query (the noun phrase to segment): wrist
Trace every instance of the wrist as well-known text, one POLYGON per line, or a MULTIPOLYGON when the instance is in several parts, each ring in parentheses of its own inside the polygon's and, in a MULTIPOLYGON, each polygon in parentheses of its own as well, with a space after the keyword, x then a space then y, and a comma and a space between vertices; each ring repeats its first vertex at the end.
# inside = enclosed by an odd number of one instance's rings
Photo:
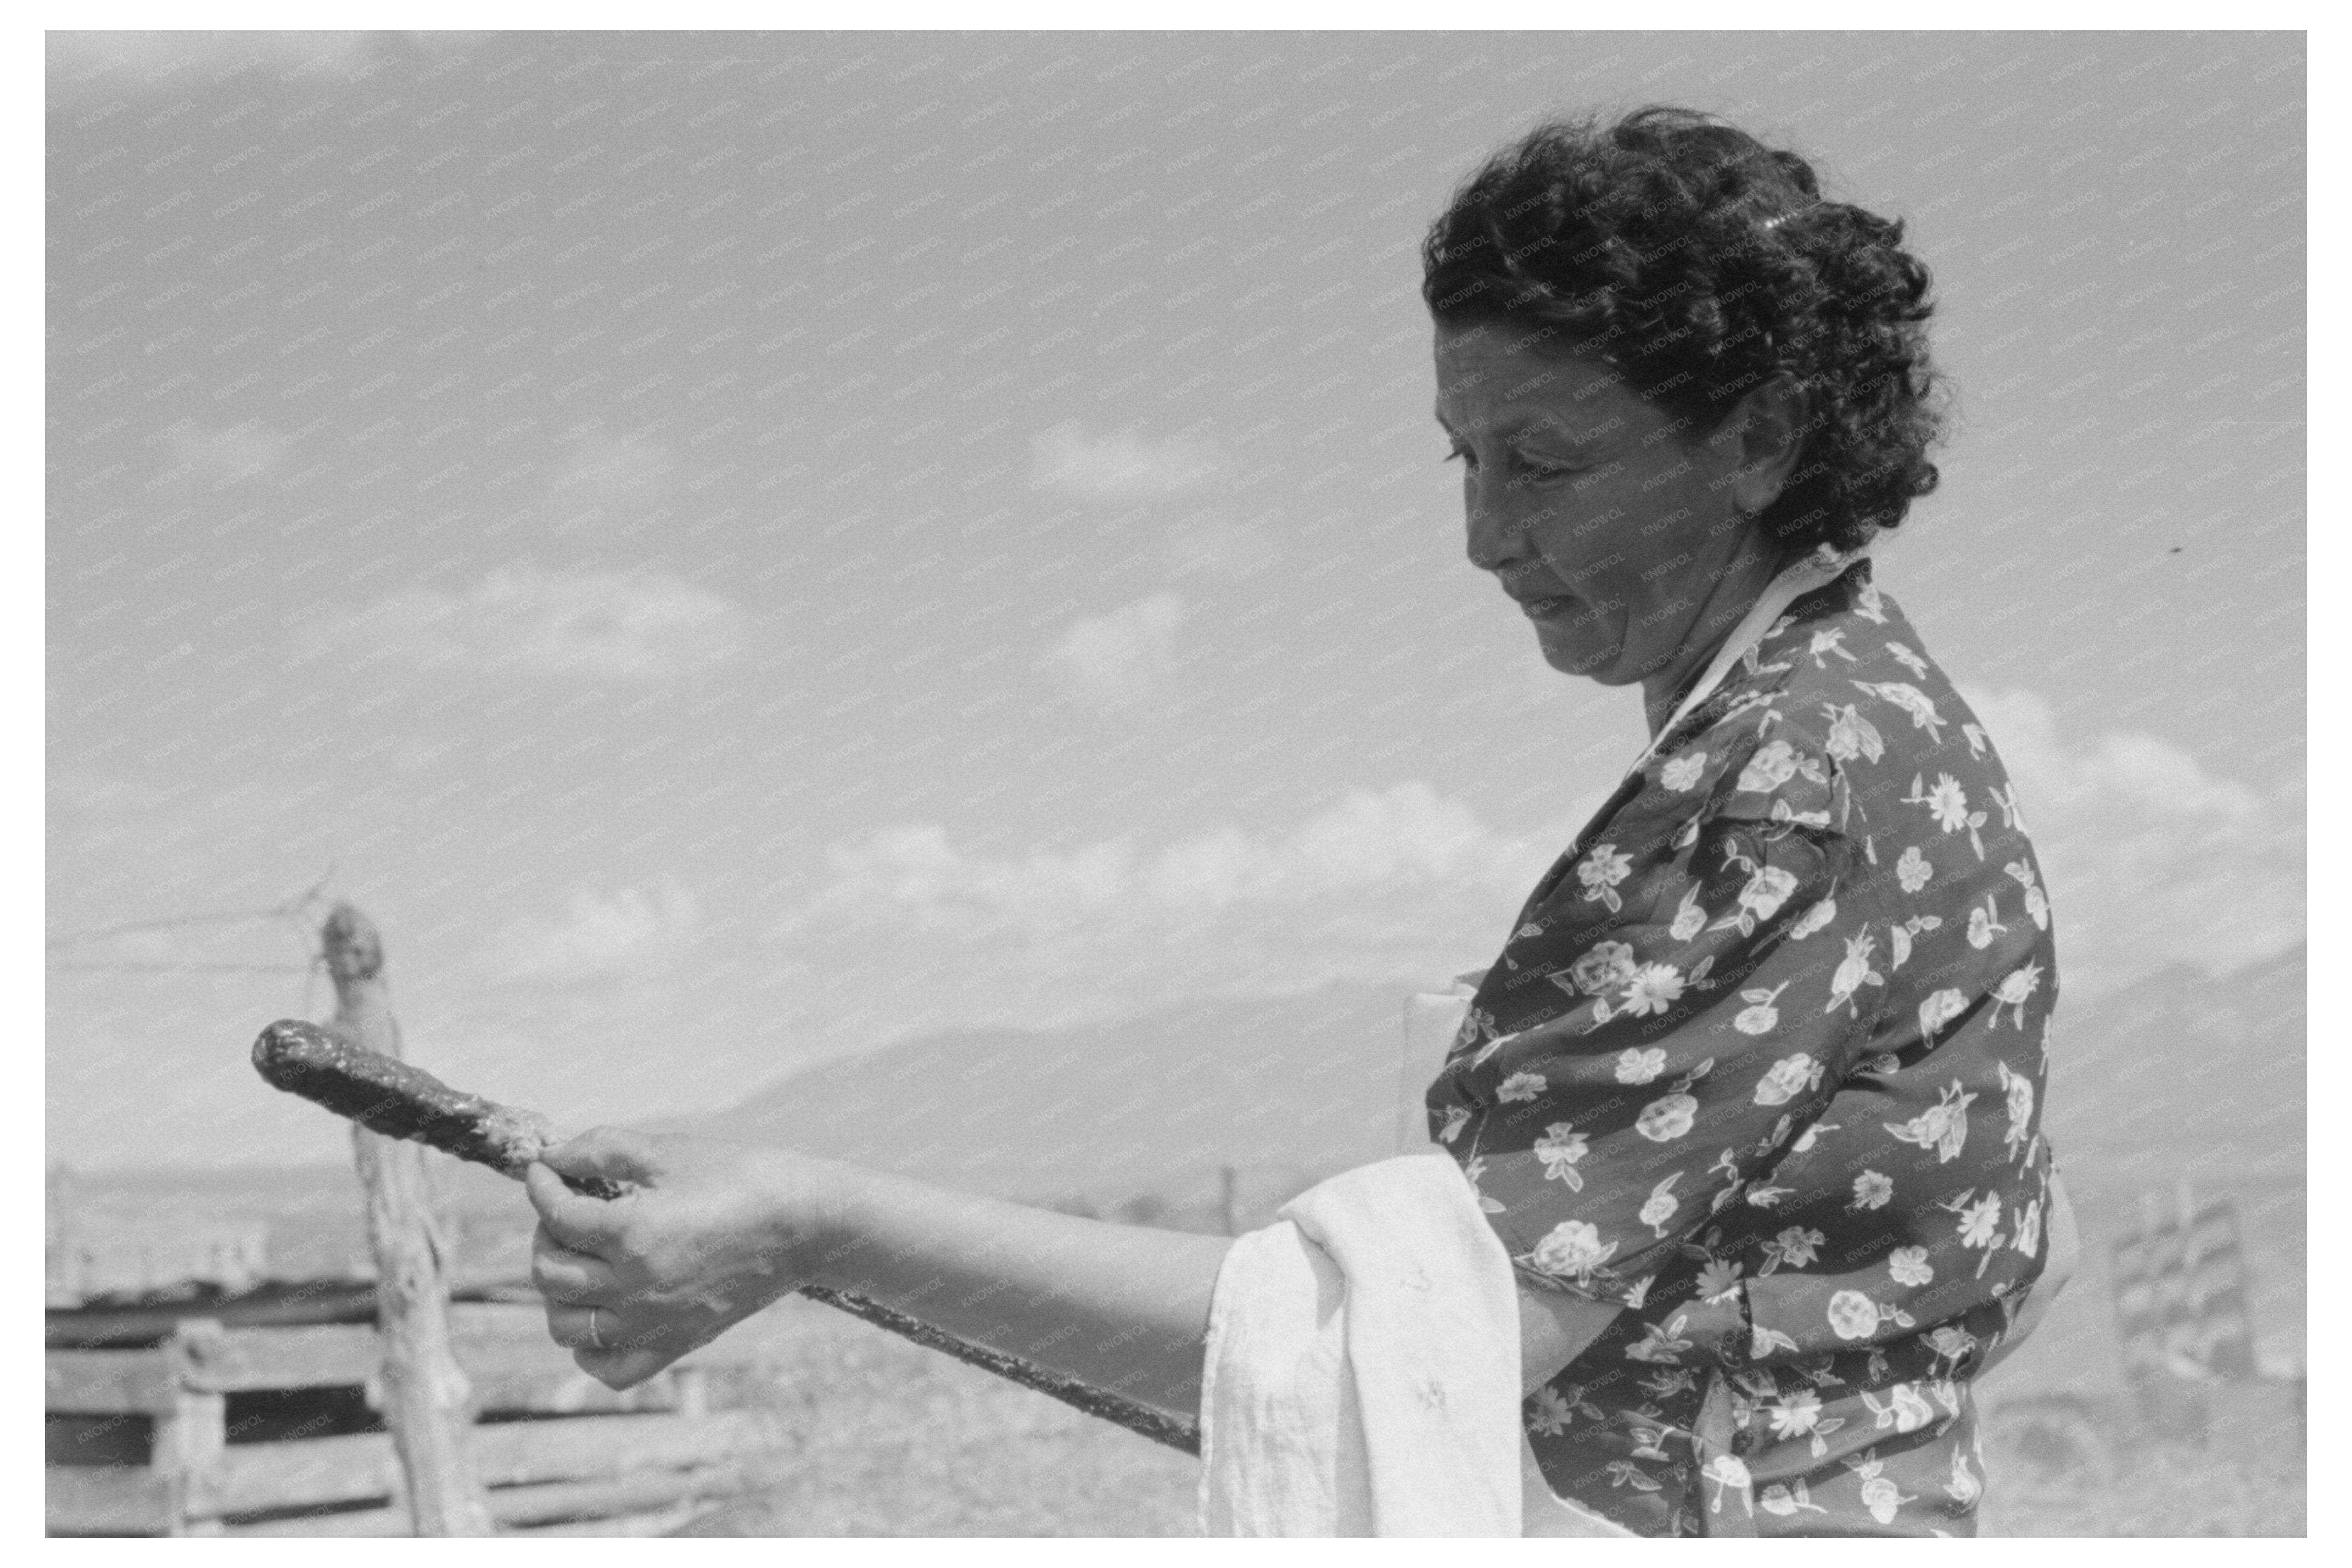
POLYGON ((807 1285, 840 1289, 863 1235, 857 1217, 858 1170, 841 1162, 789 1154, 777 1161, 770 1181, 771 1204, 792 1289, 807 1285))

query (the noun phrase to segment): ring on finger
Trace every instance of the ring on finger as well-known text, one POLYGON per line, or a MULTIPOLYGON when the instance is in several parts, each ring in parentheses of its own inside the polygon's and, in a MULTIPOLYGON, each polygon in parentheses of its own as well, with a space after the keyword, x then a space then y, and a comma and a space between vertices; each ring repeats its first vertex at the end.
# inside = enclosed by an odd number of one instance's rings
POLYGON ((588 1333, 592 1348, 599 1350, 605 1348, 598 1325, 597 1318, 600 1308, 593 1306, 589 1307, 588 1333))

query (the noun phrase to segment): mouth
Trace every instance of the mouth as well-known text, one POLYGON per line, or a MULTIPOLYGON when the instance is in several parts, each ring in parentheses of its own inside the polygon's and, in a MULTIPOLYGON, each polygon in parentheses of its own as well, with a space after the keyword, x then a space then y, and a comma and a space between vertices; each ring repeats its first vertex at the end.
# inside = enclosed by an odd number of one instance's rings
POLYGON ((1573 608, 1575 602, 1571 596, 1555 596, 1525 598, 1518 601, 1523 611, 1528 617, 1536 619, 1548 619, 1565 613, 1573 608))

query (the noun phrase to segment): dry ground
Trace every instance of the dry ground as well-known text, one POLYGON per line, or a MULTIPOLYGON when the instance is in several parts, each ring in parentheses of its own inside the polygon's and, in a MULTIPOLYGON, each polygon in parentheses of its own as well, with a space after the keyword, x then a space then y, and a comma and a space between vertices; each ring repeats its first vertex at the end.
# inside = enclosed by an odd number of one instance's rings
MULTIPOLYGON (((759 1536, 1176 1536, 1194 1533, 1195 1461, 814 1304, 791 1300, 739 1330, 757 1355, 733 1395, 772 1413, 779 1441, 755 1489, 679 1533, 759 1536)), ((1992 1484, 1987 1533, 2007 1536, 2294 1536, 2305 1532, 2305 1479, 2299 1446, 2239 1427, 2217 1428, 2207 1446, 2126 1445, 2084 1457, 1995 1419, 1988 1426, 1992 1484)))

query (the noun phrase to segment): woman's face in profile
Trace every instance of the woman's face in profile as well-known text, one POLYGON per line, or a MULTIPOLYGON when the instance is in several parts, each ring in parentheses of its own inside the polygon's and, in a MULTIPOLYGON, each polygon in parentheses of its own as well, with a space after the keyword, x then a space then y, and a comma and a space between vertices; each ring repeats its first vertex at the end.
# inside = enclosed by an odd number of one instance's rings
POLYGON ((1740 440, 1728 431, 1699 443, 1685 440, 1680 421, 1636 394, 1609 367, 1524 345, 1524 329, 1474 323, 1436 331, 1437 416, 1462 462, 1469 558, 1494 574, 1534 624, 1544 657, 1555 668, 1615 687, 1676 667, 1711 588, 1736 562, 1747 566, 1764 543, 1738 510, 1740 440))

